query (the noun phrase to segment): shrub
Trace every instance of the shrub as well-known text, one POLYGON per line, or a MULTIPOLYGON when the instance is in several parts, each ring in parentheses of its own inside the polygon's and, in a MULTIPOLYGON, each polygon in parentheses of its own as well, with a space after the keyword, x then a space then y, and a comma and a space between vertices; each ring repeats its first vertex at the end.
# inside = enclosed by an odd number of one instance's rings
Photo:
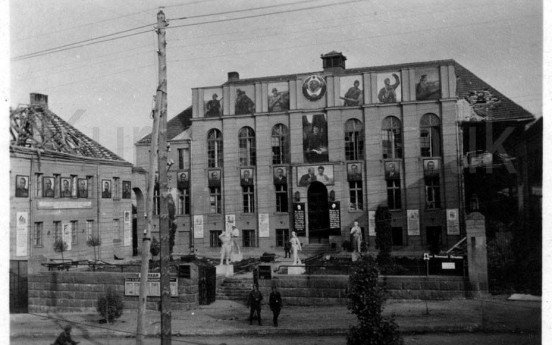
POLYGON ((57 252, 61 253, 62 258, 62 262, 64 260, 63 255, 63 253, 67 250, 68 246, 67 243, 60 238, 59 238, 55 240, 53 246, 54 251, 57 252))
POLYGON ((150 252, 152 256, 153 257, 157 256, 160 252, 160 244, 159 240, 155 237, 152 237, 152 241, 150 247, 150 252))
POLYGON ((385 300, 384 291, 378 284, 378 271, 376 263, 371 256, 364 256, 353 264, 352 271, 349 277, 348 308, 358 318, 359 324, 350 328, 347 337, 347 345, 397 345, 402 344, 402 340, 399 334, 397 326, 392 317, 382 317, 383 304, 385 300))
POLYGON ((97 310, 104 319, 111 323, 117 318, 121 317, 123 310, 123 305, 122 296, 111 288, 108 288, 105 294, 99 297, 97 301, 97 310))

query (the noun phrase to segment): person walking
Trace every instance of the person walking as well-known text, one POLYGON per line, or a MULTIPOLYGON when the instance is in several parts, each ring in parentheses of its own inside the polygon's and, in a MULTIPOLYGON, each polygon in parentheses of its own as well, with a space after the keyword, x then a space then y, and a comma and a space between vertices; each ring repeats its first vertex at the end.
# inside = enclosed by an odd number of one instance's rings
POLYGON ((278 327, 278 317, 280 313, 282 306, 282 302, 281 295, 278 290, 276 286, 272 286, 272 291, 269 298, 269 305, 271 310, 273 314, 273 323, 275 327, 278 327))
POLYGON ((249 320, 251 326, 252 324, 253 316, 256 312, 258 320, 258 325, 262 325, 261 318, 261 302, 263 298, 262 294, 261 293, 256 285, 253 285, 252 291, 250 293, 248 297, 248 304, 250 308, 250 313, 249 320))
POLYGON ((63 332, 61 332, 52 345, 75 345, 79 343, 80 342, 73 341, 70 334, 72 329, 72 325, 66 325, 63 332))

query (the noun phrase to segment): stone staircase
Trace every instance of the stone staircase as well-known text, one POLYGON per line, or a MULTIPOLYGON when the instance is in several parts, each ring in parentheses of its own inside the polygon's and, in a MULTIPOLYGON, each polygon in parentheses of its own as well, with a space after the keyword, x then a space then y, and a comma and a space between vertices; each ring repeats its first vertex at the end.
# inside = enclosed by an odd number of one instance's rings
POLYGON ((222 283, 217 287, 216 296, 216 300, 237 300, 241 301, 246 302, 248 294, 251 290, 253 282, 253 278, 250 276, 244 276, 240 277, 226 277, 222 283))
POLYGON ((300 253, 302 258, 303 257, 309 257, 321 254, 332 251, 330 244, 320 243, 309 243, 311 244, 306 244, 302 247, 302 251, 300 253))

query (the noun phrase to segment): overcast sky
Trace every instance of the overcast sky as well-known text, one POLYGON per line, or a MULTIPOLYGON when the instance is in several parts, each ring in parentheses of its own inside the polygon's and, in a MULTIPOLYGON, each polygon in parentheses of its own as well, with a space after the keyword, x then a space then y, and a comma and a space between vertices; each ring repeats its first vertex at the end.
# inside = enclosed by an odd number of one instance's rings
MULTIPOLYGON (((191 104, 191 88, 223 84, 229 71, 238 71, 241 78, 247 78, 322 70, 320 55, 333 50, 341 51, 347 58, 347 67, 351 68, 442 59, 454 59, 536 116, 542 116, 542 1, 464 0, 375 1, 325 0, 253 0, 121 1, 25 0, 10 2, 10 46, 12 59, 27 54, 150 24, 146 27, 126 34, 151 29, 156 20, 157 6, 164 5, 170 28, 167 32, 168 88, 169 119, 191 104), (225 19, 257 15, 263 13, 273 13, 260 17, 221 21, 225 19), (241 10, 242 12, 209 16, 202 15, 241 10), (273 6, 259 11, 253 8, 273 6)), ((133 143, 147 133, 151 123, 150 113, 153 95, 157 86, 157 39, 154 31, 102 43, 11 62, 10 106, 28 103, 31 91, 49 95, 50 109, 66 120, 70 120, 80 130, 92 137, 96 127, 99 134, 99 142, 134 163, 133 143)))

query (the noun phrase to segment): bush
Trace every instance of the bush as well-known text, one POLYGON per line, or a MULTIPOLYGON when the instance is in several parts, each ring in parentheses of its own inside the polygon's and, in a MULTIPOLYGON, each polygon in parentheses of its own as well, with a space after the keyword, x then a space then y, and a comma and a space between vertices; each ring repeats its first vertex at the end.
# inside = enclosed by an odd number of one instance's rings
POLYGON ((59 238, 55 240, 53 246, 54 251, 57 252, 61 253, 62 259, 62 261, 64 261, 63 254, 66 250, 67 251, 68 246, 67 243, 60 238, 59 238))
POLYGON ((350 241, 346 240, 342 243, 342 249, 348 252, 352 252, 352 246, 350 241))
POLYGON ((160 244, 159 240, 155 237, 152 237, 152 241, 150 247, 150 252, 152 256, 153 257, 157 256, 160 252, 160 244))
POLYGON ((375 260, 370 256, 364 256, 354 263, 352 268, 352 272, 349 277, 348 308, 351 312, 357 316, 359 324, 350 328, 347 337, 347 345, 397 345, 402 344, 402 340, 399 334, 397 326, 392 317, 382 317, 383 304, 385 300, 384 291, 378 284, 378 269, 375 260))
POLYGON ((117 318, 121 317, 123 310, 123 305, 122 296, 111 288, 108 288, 105 294, 99 297, 97 301, 97 310, 104 319, 111 323, 117 318))

